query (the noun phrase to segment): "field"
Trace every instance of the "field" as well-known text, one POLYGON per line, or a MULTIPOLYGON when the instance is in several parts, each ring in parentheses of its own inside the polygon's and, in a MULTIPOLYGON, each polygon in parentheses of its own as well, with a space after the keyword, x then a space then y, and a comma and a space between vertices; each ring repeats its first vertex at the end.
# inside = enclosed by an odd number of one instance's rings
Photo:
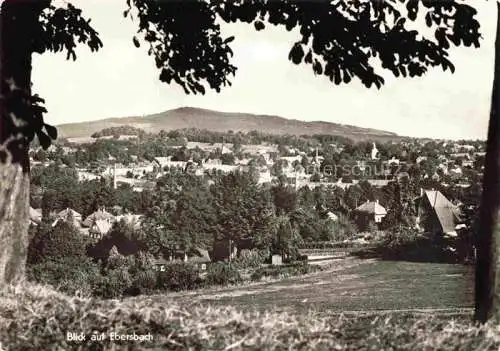
MULTIPOLYGON (((469 314, 473 305, 473 269, 469 266, 446 264, 381 261, 375 260, 361 260, 354 257, 330 261, 326 270, 303 277, 293 277, 278 281, 270 281, 250 284, 243 286, 214 289, 197 292, 168 294, 179 303, 199 303, 220 306, 230 305, 242 309, 250 309, 300 312, 308 310, 329 313, 364 311, 438 310, 448 313, 463 312, 469 314)), ((166 297, 155 296, 160 301, 166 297)))

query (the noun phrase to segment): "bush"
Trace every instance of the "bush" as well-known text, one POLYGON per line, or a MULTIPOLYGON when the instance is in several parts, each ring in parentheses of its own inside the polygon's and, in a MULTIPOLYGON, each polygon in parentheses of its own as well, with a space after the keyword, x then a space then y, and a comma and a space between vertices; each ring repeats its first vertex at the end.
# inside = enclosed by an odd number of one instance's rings
POLYGON ((270 254, 269 250, 259 250, 255 249, 253 250, 242 250, 239 257, 232 261, 232 264, 242 269, 253 268, 259 267, 266 262, 269 258, 270 254))
POLYGON ((27 264, 27 276, 28 280, 43 284, 49 284, 61 291, 70 294, 74 294, 78 291, 84 295, 92 295, 94 284, 100 279, 99 266, 88 259, 83 260, 71 258, 62 258, 58 261, 47 261, 33 265, 27 264))
POLYGON ((38 228, 28 247, 28 263, 34 264, 49 261, 58 261, 63 258, 71 257, 84 259, 86 255, 86 246, 87 242, 78 231, 78 230, 71 225, 61 221, 54 228, 43 222, 38 228))
POLYGON ((112 270, 125 268, 129 269, 135 266, 135 260, 133 256, 125 256, 119 253, 116 247, 117 246, 113 246, 109 253, 108 260, 107 258, 106 264, 106 268, 112 270))
POLYGON ((127 294, 134 295, 146 294, 150 293, 156 289, 157 283, 157 272, 150 270, 144 270, 138 272, 135 276, 132 283, 131 288, 127 292, 127 294))
POLYGON ((205 278, 205 283, 208 285, 232 285, 237 284, 242 282, 243 280, 239 272, 236 267, 232 264, 224 263, 216 263, 209 266, 208 269, 207 275, 205 278))
POLYGON ((188 263, 174 263, 167 265, 165 270, 158 273, 157 288, 164 290, 177 291, 194 289, 199 287, 203 284, 197 267, 188 263))
POLYGON ((291 276, 303 275, 323 270, 320 266, 316 265, 312 265, 305 263, 298 263, 298 264, 278 266, 274 266, 262 267, 252 273, 251 278, 252 281, 258 281, 265 277, 270 277, 276 279, 281 278, 285 278, 291 276))
POLYGON ((411 229, 403 227, 399 227, 386 234, 383 240, 374 247, 367 250, 361 250, 355 253, 358 257, 375 257, 387 260, 396 260, 418 262, 428 262, 457 263, 465 261, 468 250, 460 247, 461 237, 457 238, 447 238, 437 234, 421 234, 411 229))
POLYGON ((283 263, 288 264, 293 264, 301 262, 307 261, 308 257, 307 255, 302 255, 298 253, 294 253, 294 254, 287 257, 283 260, 283 263))
POLYGON ((382 243, 387 249, 397 251, 402 247, 414 244, 421 240, 422 236, 416 231, 404 228, 400 228, 396 231, 391 231, 387 233, 382 243))
POLYGON ((108 270, 105 275, 101 275, 94 285, 93 294, 94 296, 104 298, 104 299, 119 298, 123 296, 125 292, 131 287, 132 283, 130 274, 124 269, 108 270))

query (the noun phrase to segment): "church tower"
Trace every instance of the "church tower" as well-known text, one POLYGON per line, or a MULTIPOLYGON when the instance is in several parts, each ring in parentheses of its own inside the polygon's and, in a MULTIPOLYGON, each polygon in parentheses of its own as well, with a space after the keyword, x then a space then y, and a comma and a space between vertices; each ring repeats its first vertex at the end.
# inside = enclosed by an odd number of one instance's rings
POLYGON ((379 152, 376 146, 375 142, 373 142, 373 147, 371 153, 371 159, 374 160, 378 159, 378 154, 379 152))

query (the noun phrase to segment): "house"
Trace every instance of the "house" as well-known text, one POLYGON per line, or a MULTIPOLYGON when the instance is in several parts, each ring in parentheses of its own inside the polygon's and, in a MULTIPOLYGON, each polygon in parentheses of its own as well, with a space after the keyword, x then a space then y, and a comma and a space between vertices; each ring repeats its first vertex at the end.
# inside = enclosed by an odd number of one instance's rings
POLYGON ((101 175, 81 170, 76 171, 78 175, 78 179, 80 182, 85 181, 95 180, 101 178, 101 175))
POLYGON ((41 209, 35 209, 30 206, 29 211, 29 223, 36 226, 40 224, 42 220, 42 213, 41 209))
POLYGON ((263 155, 271 153, 277 153, 278 149, 277 145, 258 144, 245 144, 241 146, 241 152, 243 153, 247 153, 253 155, 263 155))
POLYGON ((203 271, 207 269, 207 265, 212 261, 208 251, 204 249, 199 248, 195 248, 187 252, 179 249, 173 251, 174 255, 172 255, 167 259, 162 258, 157 260, 153 262, 153 269, 157 271, 166 271, 166 266, 175 262, 185 262, 190 263, 196 265, 199 269, 203 271))
POLYGON ((196 248, 189 253, 187 258, 187 262, 194 264, 202 271, 206 270, 208 264, 212 262, 208 250, 199 248, 196 248))
POLYGON ((167 156, 169 157, 155 157, 153 161, 153 167, 161 173, 167 168, 176 168, 185 169, 187 162, 181 161, 172 161, 172 156, 167 156))
POLYGON ((464 145, 459 145, 457 148, 462 151, 462 150, 467 152, 474 151, 476 150, 475 146, 471 145, 463 144, 464 145))
POLYGON ((461 159, 464 160, 471 160, 471 155, 468 153, 453 153, 450 155, 453 160, 461 159))
POLYGON ((384 207, 380 205, 378 200, 374 201, 368 201, 356 208, 353 212, 355 221, 361 231, 367 230, 371 222, 377 224, 381 223, 382 219, 387 215, 387 211, 384 207))
POLYGON ((459 176, 463 174, 462 168, 458 166, 455 167, 450 170, 450 174, 451 173, 455 175, 458 175, 459 176))
POLYGON ((400 160, 395 158, 394 156, 389 160, 388 159, 387 164, 390 165, 400 165, 400 160))
POLYGON ((100 239, 110 231, 117 218, 103 208, 101 208, 87 217, 82 223, 82 225, 89 228, 88 233, 89 236, 95 239, 100 239))
POLYGON ((116 221, 118 222, 123 220, 124 221, 135 229, 140 229, 142 222, 142 215, 130 214, 123 214, 125 215, 120 215, 116 216, 116 221))
POLYGON ((449 168, 447 164, 444 164, 442 163, 438 165, 438 169, 445 175, 448 175, 449 173, 449 168))
POLYGON ((106 235, 111 229, 113 225, 113 223, 107 220, 103 219, 96 219, 90 227, 88 232, 90 237, 94 238, 95 239, 100 239, 106 235))
POLYGON ((70 208, 68 208, 56 214, 56 218, 52 225, 54 227, 59 221, 63 221, 69 223, 78 228, 81 227, 82 223, 82 215, 74 210, 70 208))
POLYGON ((426 156, 418 156, 416 159, 415 163, 418 164, 419 164, 424 161, 428 159, 427 158, 426 156))
POLYGON ((237 246, 233 240, 227 239, 221 239, 215 241, 211 257, 214 262, 219 261, 227 261, 236 258, 238 251, 237 246))
POLYGON ((170 264, 170 261, 166 260, 162 258, 163 259, 158 259, 152 262, 152 268, 156 271, 166 271, 166 267, 170 264))
POLYGON ((335 222, 337 222, 339 219, 339 217, 334 213, 330 211, 329 210, 326 214, 327 218, 332 221, 335 222))
POLYGON ((260 184, 271 183, 273 178, 269 170, 266 169, 266 171, 262 172, 263 171, 259 172, 259 176, 258 183, 260 184))
POLYGON ((82 223, 83 225, 87 227, 91 227, 96 221, 105 221, 111 224, 113 224, 116 220, 115 216, 105 210, 105 208, 100 208, 95 212, 89 215, 82 223))
POLYGON ((440 191, 434 190, 425 190, 421 189, 421 195, 418 200, 417 228, 428 233, 443 234, 452 236, 456 236, 456 228, 461 222, 461 214, 459 208, 449 201, 440 191))
POLYGON ((388 185, 392 180, 388 179, 368 179, 366 180, 372 187, 381 188, 388 185))
POLYGON ((202 163, 202 167, 204 171, 213 172, 217 172, 228 173, 236 171, 241 169, 241 166, 235 165, 214 164, 206 163, 202 163))
POLYGON ((366 162, 362 160, 357 160, 356 163, 356 167, 362 172, 364 172, 366 168, 366 162))
POLYGON ((352 183, 343 182, 341 177, 336 183, 333 183, 331 184, 344 190, 345 190, 354 185, 356 184, 354 182, 352 183))
POLYGON ((474 161, 470 160, 465 160, 463 161, 462 162, 462 167, 473 168, 474 166, 474 161))
POLYGON ((221 150, 221 154, 228 154, 232 153, 232 150, 227 147, 226 145, 222 145, 221 149, 219 150, 221 150))
POLYGON ((302 158, 302 156, 282 156, 284 157, 280 157, 279 160, 286 161, 287 164, 290 168, 292 165, 295 161, 300 162, 301 162, 302 158))

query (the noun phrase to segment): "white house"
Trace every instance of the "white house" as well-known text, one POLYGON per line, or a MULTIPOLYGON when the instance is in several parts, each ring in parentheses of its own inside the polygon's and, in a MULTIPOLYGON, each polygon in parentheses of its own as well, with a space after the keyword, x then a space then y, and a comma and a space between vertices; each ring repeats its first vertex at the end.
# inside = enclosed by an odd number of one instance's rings
POLYGON ((381 223, 383 218, 387 215, 387 211, 384 207, 380 205, 378 200, 374 201, 368 201, 361 205, 357 207, 354 211, 355 220, 357 224, 361 231, 363 231, 369 228, 369 224, 372 223, 378 224, 381 223))

